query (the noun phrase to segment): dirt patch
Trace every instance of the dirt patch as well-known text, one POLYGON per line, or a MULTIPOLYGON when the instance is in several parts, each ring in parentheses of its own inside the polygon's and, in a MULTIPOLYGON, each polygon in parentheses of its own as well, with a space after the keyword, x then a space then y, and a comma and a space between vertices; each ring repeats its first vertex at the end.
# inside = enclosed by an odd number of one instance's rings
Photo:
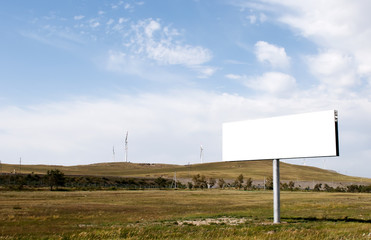
POLYGON ((214 224, 219 225, 238 225, 246 223, 246 222, 250 220, 246 218, 237 218, 225 217, 222 217, 218 218, 207 218, 201 219, 189 220, 177 221, 177 224, 180 225, 193 225, 197 226, 204 225, 210 225, 214 224))

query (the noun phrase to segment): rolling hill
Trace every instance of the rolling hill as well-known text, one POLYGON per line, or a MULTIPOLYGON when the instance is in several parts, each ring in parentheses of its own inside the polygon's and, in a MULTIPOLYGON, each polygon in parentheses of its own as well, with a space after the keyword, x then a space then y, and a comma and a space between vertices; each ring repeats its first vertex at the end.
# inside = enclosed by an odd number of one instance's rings
MULTIPOLYGON (((255 180, 263 180, 264 178, 272 175, 272 161, 265 161, 226 162, 219 162, 199 164, 185 165, 156 164, 140 163, 130 163, 118 162, 102 163, 86 165, 67 166, 47 165, 22 165, 20 170, 20 165, 6 164, 1 164, 2 168, 2 173, 20 172, 23 174, 27 173, 44 174, 51 169, 58 169, 68 175, 85 175, 106 176, 137 177, 158 178, 156 177, 173 178, 175 171, 177 178, 190 178, 194 175, 199 174, 214 178, 235 179, 240 173, 246 177, 250 177, 255 180)), ((371 185, 371 179, 343 175, 335 172, 314 167, 290 164, 281 162, 280 167, 280 180, 313 181, 366 183, 371 185)))

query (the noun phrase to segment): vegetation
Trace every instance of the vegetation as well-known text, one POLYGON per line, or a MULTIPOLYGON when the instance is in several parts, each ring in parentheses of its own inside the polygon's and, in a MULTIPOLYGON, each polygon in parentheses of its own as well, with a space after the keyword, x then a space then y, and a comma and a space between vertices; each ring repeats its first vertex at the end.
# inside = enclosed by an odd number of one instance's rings
POLYGON ((240 189, 241 189, 244 181, 243 178, 244 180, 243 174, 240 174, 236 179, 234 183, 235 188, 240 189))
POLYGON ((269 190, 272 190, 273 188, 273 178, 274 177, 270 176, 266 178, 265 181, 265 188, 269 190))
POLYGON ((200 189, 208 188, 208 184, 205 176, 203 175, 197 174, 192 177, 193 184, 193 188, 202 188, 200 189))
POLYGON ((247 178, 246 181, 245 190, 251 190, 255 188, 252 183, 253 183, 252 178, 247 178))
MULTIPOLYGON (((46 174, 14 174, 0 175, 0 190, 33 190, 42 189, 48 186, 52 191, 55 187, 56 190, 95 190, 110 189, 112 190, 121 188, 130 189, 157 188, 167 188, 171 187, 171 180, 160 177, 156 179, 148 178, 129 178, 102 176, 72 176, 64 175, 64 173, 57 169, 53 170, 49 170, 46 174)), ((186 188, 179 181, 177 184, 178 188, 186 188)))
POLYGON ((50 187, 51 192, 53 190, 53 186, 56 186, 57 190, 59 186, 64 186, 65 184, 65 178, 64 173, 57 169, 53 170, 48 170, 46 175, 45 178, 47 181, 50 187))
MULTIPOLYGON (((52 192, 54 186, 57 191, 63 186, 62 190, 97 190, 108 189, 113 190, 120 189, 140 189, 157 188, 161 189, 166 188, 179 188, 200 189, 213 188, 217 181, 213 178, 208 178, 203 175, 197 174, 192 177, 192 182, 189 182, 185 185, 178 181, 177 182, 161 177, 155 179, 147 178, 131 178, 88 176, 66 176, 58 169, 48 170, 45 175, 30 174, 24 175, 16 174, 0 175, 0 190, 24 190, 41 189, 48 186, 52 192)), ((280 182, 280 189, 290 191, 306 190, 334 192, 371 192, 371 185, 359 185, 353 184, 341 187, 337 186, 336 188, 332 187, 327 184, 318 183, 311 189, 308 187, 304 189, 295 186, 294 181, 284 182, 280 182)), ((253 181, 251 177, 247 178, 244 182, 244 177, 241 173, 232 183, 227 183, 223 178, 219 178, 217 186, 221 189, 230 188, 249 190, 254 190, 261 189, 261 187, 253 185, 253 181)), ((265 182, 265 189, 269 190, 273 189, 273 179, 270 175, 265 182)))
POLYGON ((224 179, 223 178, 219 178, 218 182, 218 186, 220 189, 224 189, 224 187, 226 184, 224 179))
POLYGON ((287 191, 281 193, 281 216, 282 224, 272 224, 272 191, 253 191, 219 190, 207 191, 203 190, 191 191, 186 190, 170 191, 151 190, 145 191, 126 191, 72 191, 62 192, 54 191, 34 192, 26 191, 0 192, 0 239, 7 239, 326 239, 370 239, 371 233, 370 227, 371 219, 371 195, 362 193, 291 192, 287 191))

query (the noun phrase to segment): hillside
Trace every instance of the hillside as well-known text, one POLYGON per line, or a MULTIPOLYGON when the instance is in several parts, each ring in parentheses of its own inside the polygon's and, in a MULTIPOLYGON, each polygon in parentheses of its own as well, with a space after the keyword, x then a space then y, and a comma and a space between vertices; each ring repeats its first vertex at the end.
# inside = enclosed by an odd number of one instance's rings
MULTIPOLYGON (((235 179, 240 173, 246 177, 250 177, 255 180, 263 180, 264 178, 272 175, 272 161, 246 161, 244 162, 220 162, 200 164, 186 165, 152 164, 129 163, 117 162, 93 164, 88 165, 66 166, 44 165, 22 165, 21 173, 26 173, 45 174, 50 169, 59 169, 67 175, 86 175, 109 176, 134 177, 147 177, 156 178, 161 176, 167 178, 173 178, 175 171, 177 178, 190 178, 196 174, 201 174, 208 177, 230 179, 235 179)), ((371 179, 347 176, 335 172, 314 167, 289 164, 281 162, 280 167, 280 176, 281 180, 311 181, 371 183, 371 179)), ((2 164, 2 173, 9 173, 15 171, 20 172, 20 165, 2 164)))

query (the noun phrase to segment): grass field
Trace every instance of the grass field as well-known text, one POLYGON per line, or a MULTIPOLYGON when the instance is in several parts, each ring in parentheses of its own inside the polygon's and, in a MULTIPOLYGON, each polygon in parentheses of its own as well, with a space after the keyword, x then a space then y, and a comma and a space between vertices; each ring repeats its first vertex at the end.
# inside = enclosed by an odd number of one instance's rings
MULTIPOLYGON (((272 175, 272 161, 245 161, 243 162, 220 162, 200 164, 188 165, 184 166, 180 165, 156 164, 142 164, 115 162, 117 163, 104 163, 87 165, 69 166, 30 165, 23 165, 21 170, 19 165, 2 164, 2 171, 9 173, 15 171, 25 173, 45 174, 48 170, 57 168, 67 175, 88 175, 109 176, 132 177, 145 177, 156 178, 161 176, 167 178, 173 178, 175 171, 178 178, 190 178, 194 175, 201 174, 207 177, 230 179, 235 179, 238 175, 242 174, 246 177, 250 177, 254 180, 263 180, 264 178, 272 175)), ((371 184, 371 179, 347 176, 331 171, 314 167, 289 164, 281 162, 280 167, 280 174, 281 180, 323 181, 328 182, 342 182, 364 184, 371 184)))
POLYGON ((272 224, 272 191, 202 190, 193 191, 185 190, 148 190, 146 191, 117 191, 51 192, 44 191, 34 192, 0 192, 0 239, 371 239, 371 194, 295 192, 281 192, 281 216, 282 224, 272 224))

